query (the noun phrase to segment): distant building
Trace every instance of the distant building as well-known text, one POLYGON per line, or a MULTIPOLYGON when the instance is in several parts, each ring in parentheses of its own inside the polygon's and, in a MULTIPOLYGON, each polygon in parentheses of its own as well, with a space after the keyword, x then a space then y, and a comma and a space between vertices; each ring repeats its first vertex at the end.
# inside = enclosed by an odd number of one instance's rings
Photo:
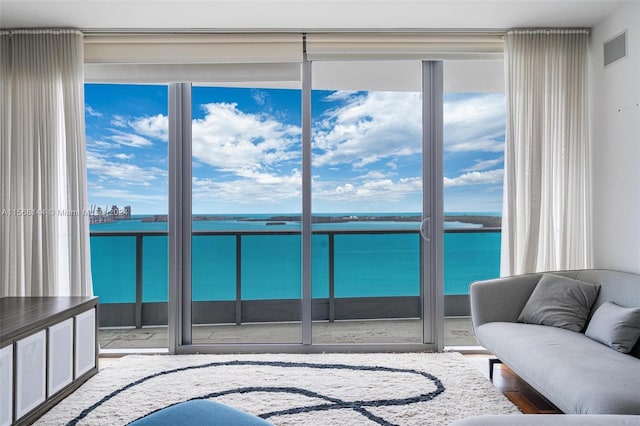
POLYGON ((132 215, 131 213, 132 211, 131 206, 125 206, 122 211, 117 205, 112 205, 109 210, 106 206, 104 210, 103 208, 93 205, 90 210, 89 219, 90 224, 104 223, 108 223, 113 222, 116 220, 130 220, 132 215))

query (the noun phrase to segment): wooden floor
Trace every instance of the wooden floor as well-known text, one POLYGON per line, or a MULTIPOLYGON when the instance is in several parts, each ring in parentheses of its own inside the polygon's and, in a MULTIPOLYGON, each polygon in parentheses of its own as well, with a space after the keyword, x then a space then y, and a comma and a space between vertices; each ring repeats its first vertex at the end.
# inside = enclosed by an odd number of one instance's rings
MULTIPOLYGON (((525 414, 561 414, 563 413, 559 410, 508 368, 505 364, 494 364, 493 384, 513 403, 525 414)), ((465 357, 472 361, 483 373, 489 379, 489 359, 492 356, 482 355, 466 355, 465 357)))

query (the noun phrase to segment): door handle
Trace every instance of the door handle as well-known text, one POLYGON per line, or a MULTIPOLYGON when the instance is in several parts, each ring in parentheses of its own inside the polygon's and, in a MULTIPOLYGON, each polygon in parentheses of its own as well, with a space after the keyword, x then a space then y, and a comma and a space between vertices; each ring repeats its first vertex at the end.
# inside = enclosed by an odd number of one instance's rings
POLYGON ((431 217, 426 217, 428 218, 424 218, 421 224, 420 229, 420 233, 423 239, 427 242, 431 242, 431 217))

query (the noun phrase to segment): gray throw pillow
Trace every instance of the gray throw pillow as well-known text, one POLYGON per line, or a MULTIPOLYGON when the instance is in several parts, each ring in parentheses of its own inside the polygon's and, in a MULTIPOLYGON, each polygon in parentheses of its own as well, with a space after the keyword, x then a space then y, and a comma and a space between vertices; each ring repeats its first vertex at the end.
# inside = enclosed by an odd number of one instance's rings
POLYGON ((585 333, 587 337, 609 346, 614 349, 622 353, 629 353, 633 348, 640 337, 640 308, 628 308, 620 306, 610 302, 606 302, 599 307, 594 313, 585 333))
POLYGON ((520 322, 558 327, 578 332, 582 331, 590 312, 591 308, 597 297, 600 288, 599 284, 589 283, 557 275, 545 273, 539 281, 518 318, 520 322))

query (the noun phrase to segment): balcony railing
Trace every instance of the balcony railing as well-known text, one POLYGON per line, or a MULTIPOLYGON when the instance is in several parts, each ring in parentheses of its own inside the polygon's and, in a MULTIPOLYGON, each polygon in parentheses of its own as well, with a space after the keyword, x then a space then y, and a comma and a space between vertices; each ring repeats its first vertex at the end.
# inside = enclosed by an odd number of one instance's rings
MULTIPOLYGON (((296 230, 193 231, 193 249, 192 320, 195 324, 259 322, 268 321, 296 321, 300 319, 300 269, 282 270, 277 264, 283 254, 293 258, 291 264, 300 258, 300 232, 296 230), (201 282, 211 275, 216 275, 207 282, 201 282), (218 294, 212 295, 213 282, 218 294)), ((420 317, 420 262, 422 245, 419 230, 313 230, 313 320, 321 320, 420 317)), ((101 326, 132 326, 159 325, 167 323, 168 232, 164 231, 92 231, 91 235, 94 288, 101 301, 101 326)), ((496 277, 499 271, 500 228, 445 229, 445 316, 468 316, 468 283, 474 280, 496 277)))

